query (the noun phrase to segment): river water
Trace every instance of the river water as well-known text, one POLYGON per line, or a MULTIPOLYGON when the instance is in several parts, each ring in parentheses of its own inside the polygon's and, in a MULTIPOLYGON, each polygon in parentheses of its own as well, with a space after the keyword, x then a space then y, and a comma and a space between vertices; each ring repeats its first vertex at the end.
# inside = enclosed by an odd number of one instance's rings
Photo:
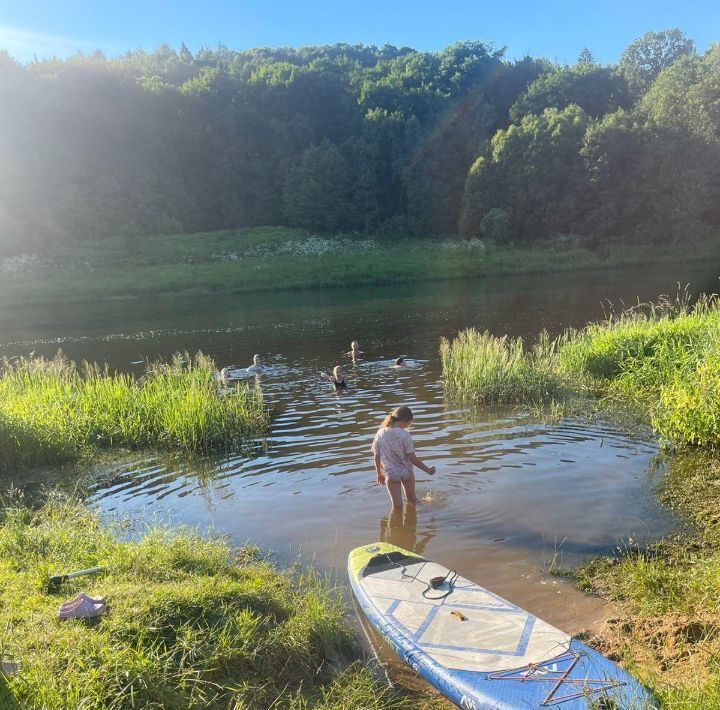
MULTIPOLYGON (((0 354, 55 353, 59 347, 71 358, 105 361, 117 369, 140 372, 142 360, 183 350, 207 352, 220 364, 248 364, 256 351, 272 366, 260 380, 267 404, 276 411, 269 438, 248 458, 241 453, 193 462, 138 453, 104 460, 76 474, 96 505, 107 513, 195 525, 229 535, 235 544, 251 542, 273 550, 282 562, 301 557, 342 575, 348 549, 381 538, 432 557, 572 633, 595 623, 604 614, 600 601, 579 594, 571 585, 542 572, 553 561, 567 566, 617 545, 640 543, 667 532, 674 523, 652 494, 664 468, 656 444, 648 433, 630 435, 610 424, 571 419, 548 425, 509 410, 487 410, 472 416, 444 399, 438 356, 439 339, 467 326, 531 338, 544 327, 554 333, 602 316, 607 301, 631 303, 675 291, 678 279, 696 290, 715 290, 715 277, 706 267, 687 268, 671 275, 661 270, 625 270, 306 292, 162 299, 0 312, 0 354), (434 477, 417 472, 419 503, 416 514, 390 516, 386 491, 376 485, 369 446, 383 415, 398 404, 410 405, 416 416, 411 430, 419 456, 438 468, 434 477), (340 395, 317 374, 338 364, 345 365, 351 387, 340 395), (364 354, 356 364, 345 354, 352 339, 360 340, 364 354), (389 366, 399 354, 413 359, 402 371, 389 366)), ((13 483, 34 486, 68 479, 75 472, 36 471, 13 483)))

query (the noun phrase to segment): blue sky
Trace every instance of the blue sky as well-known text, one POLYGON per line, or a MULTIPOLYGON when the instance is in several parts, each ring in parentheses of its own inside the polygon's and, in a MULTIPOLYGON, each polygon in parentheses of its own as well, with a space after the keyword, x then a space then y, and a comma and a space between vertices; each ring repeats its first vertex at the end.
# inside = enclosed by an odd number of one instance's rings
POLYGON ((702 51, 713 41, 720 41, 720 0, 597 0, 588 3, 575 0, 509 0, 505 3, 482 0, 336 0, 246 0, 193 2, 189 0, 118 0, 111 2, 92 0, 0 0, 0 46, 22 61, 49 56, 66 56, 78 50, 90 52, 98 47, 110 56, 135 48, 152 49, 163 43, 178 47, 184 41, 191 50, 222 43, 234 49, 262 46, 325 44, 338 42, 405 45, 433 51, 460 39, 483 39, 508 48, 508 57, 542 56, 561 62, 573 62, 586 44, 599 62, 615 62, 625 45, 647 31, 678 26, 694 39, 702 51))

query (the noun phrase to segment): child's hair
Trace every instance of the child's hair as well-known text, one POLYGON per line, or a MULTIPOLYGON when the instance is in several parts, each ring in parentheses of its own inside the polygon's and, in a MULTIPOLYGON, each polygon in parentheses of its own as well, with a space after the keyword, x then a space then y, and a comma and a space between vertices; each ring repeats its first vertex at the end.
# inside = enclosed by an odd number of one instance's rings
POLYGON ((338 365, 333 368, 333 375, 335 379, 339 379, 339 375, 344 374, 341 366, 338 365))
POLYGON ((404 358, 402 357, 398 357, 395 361, 395 365, 402 365, 404 362, 404 358))
POLYGON ((352 350, 359 349, 359 342, 355 340, 351 342, 351 348, 352 350))
POLYGON ((394 409, 390 414, 386 416, 381 425, 383 428, 387 428, 397 422, 411 422, 413 419, 413 414, 411 409, 406 406, 401 406, 394 409))

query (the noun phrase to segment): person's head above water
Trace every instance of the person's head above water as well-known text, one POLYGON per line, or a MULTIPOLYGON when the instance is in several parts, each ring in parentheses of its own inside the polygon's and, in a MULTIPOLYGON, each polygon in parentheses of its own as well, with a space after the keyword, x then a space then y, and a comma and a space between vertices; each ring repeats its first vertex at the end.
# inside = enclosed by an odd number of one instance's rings
POLYGON ((345 377, 344 372, 341 366, 335 366, 333 369, 333 376, 336 381, 343 381, 345 377))
POLYGON ((262 364, 262 362, 261 358, 259 354, 255 354, 253 357, 253 365, 258 366, 262 364))
POLYGON ((359 342, 355 340, 351 342, 351 350, 355 351, 359 351, 360 347, 359 342))
POLYGON ((398 425, 404 428, 408 426, 413 420, 413 414, 411 409, 406 406, 399 406, 392 411, 382 422, 382 427, 387 428, 396 425, 398 425))
POLYGON ((395 366, 400 366, 404 365, 404 357, 398 357, 395 361, 395 366))

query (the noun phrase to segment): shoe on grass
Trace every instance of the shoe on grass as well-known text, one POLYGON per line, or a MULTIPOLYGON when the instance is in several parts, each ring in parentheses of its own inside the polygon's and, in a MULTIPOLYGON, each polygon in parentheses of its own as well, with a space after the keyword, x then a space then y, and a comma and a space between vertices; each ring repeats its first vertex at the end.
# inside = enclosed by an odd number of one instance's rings
POLYGON ((91 601, 89 597, 79 595, 75 598, 60 606, 58 613, 59 619, 69 619, 73 618, 80 619, 88 619, 100 616, 106 611, 106 605, 104 601, 98 602, 91 601))
POLYGON ((68 601, 61 604, 61 609, 68 609, 76 606, 83 601, 88 602, 92 604, 105 604, 105 599, 102 597, 97 598, 91 597, 84 593, 80 593, 72 599, 68 601))

